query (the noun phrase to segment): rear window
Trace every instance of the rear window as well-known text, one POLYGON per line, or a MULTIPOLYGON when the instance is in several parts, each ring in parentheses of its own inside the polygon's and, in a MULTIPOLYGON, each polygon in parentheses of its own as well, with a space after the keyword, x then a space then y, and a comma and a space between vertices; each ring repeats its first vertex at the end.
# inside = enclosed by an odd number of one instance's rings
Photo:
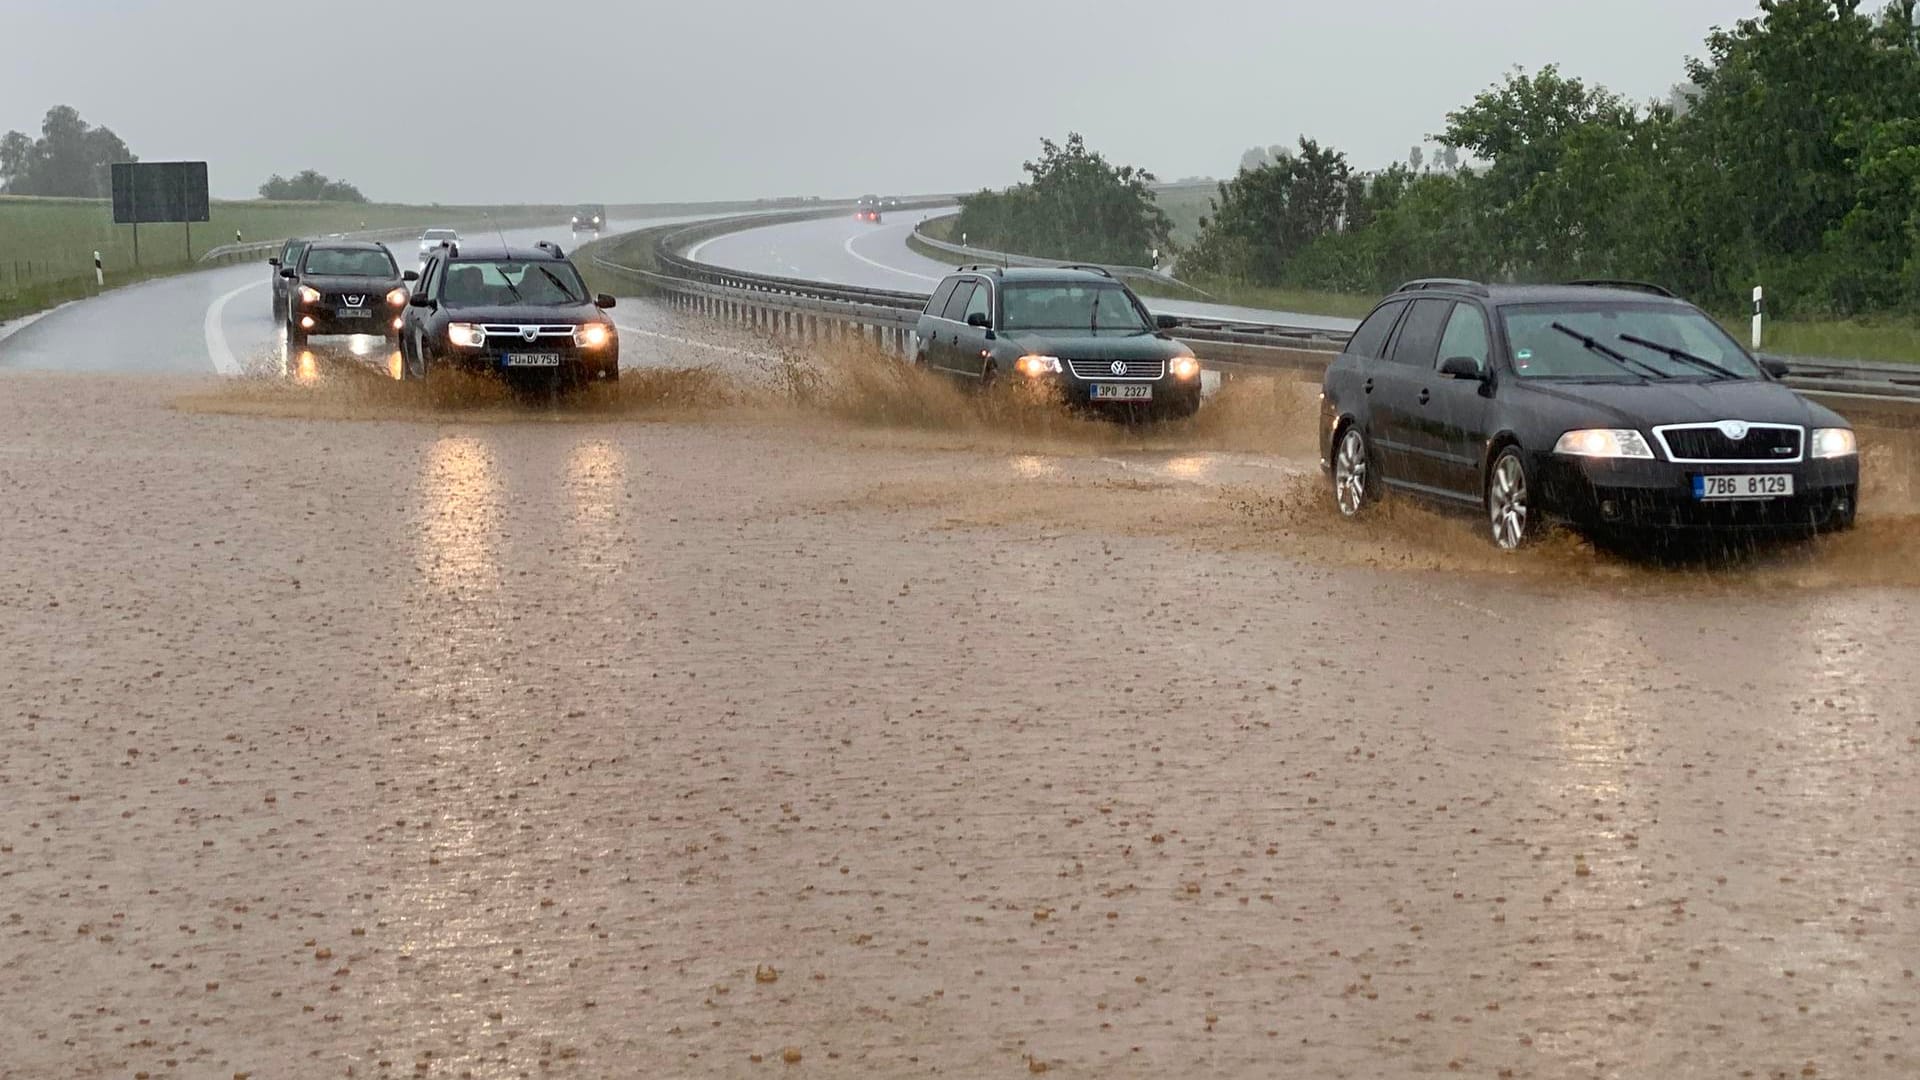
POLYGON ((304 269, 307 274, 334 276, 399 277, 397 268, 387 253, 379 250, 325 248, 312 248, 307 254, 304 269))

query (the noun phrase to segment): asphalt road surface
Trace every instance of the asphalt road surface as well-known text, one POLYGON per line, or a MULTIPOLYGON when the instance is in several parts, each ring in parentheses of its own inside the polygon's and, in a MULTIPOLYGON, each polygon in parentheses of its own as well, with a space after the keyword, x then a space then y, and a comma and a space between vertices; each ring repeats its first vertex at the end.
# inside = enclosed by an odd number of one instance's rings
POLYGON ((0 373, 0 1074, 9 1077, 547 1076, 1888 1077, 1920 1076, 1914 966, 1919 953, 1920 619, 1912 560, 1876 529, 1800 560, 1713 573, 1634 568, 1565 546, 1501 558, 1454 520, 1393 514, 1361 526, 1337 521, 1281 413, 1147 435, 1091 423, 919 422, 882 388, 757 405, 713 394, 709 376, 634 378, 577 403, 450 408, 416 384, 0 373))
MULTIPOLYGON (((861 223, 850 215, 759 228, 713 238, 690 249, 689 256, 698 261, 727 268, 866 287, 928 293, 953 266, 921 256, 905 243, 914 225, 928 217, 950 214, 951 210, 937 210, 887 213, 880 225, 861 223)), ((1337 330, 1351 330, 1356 320, 1153 297, 1143 298, 1152 311, 1203 318, 1274 323, 1337 330)))
MULTIPOLYGON (((103 373, 236 374, 281 355, 282 332, 271 316, 270 267, 261 260, 152 280, 59 308, 0 340, 0 372, 37 370, 103 373)), ((504 234, 509 243, 523 245, 550 239, 569 251, 575 245, 566 222, 556 222, 553 227, 509 229, 504 234)), ((404 269, 415 267, 416 239, 388 241, 404 269)), ((695 218, 611 222, 607 234, 654 224, 695 218)), ((468 228, 462 235, 481 235, 468 228)))

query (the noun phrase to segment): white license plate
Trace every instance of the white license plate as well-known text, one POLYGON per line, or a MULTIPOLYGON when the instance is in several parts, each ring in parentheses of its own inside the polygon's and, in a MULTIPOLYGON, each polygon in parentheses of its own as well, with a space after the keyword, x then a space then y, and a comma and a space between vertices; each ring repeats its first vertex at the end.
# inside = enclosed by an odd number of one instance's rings
POLYGON ((336 314, 339 319, 362 319, 371 317, 371 310, 367 308, 356 308, 349 307, 337 309, 336 314))
POLYGON ((506 355, 503 359, 504 366, 511 367, 559 367, 560 357, 557 353, 521 353, 506 355))
POLYGON ((1139 383, 1125 384, 1095 383, 1090 385, 1089 396, 1090 401, 1151 401, 1153 397, 1153 388, 1151 384, 1139 383))
POLYGON ((1795 493, 1792 474, 1751 474, 1747 475, 1698 475, 1693 478, 1693 493, 1696 500, 1750 500, 1789 497, 1795 493))

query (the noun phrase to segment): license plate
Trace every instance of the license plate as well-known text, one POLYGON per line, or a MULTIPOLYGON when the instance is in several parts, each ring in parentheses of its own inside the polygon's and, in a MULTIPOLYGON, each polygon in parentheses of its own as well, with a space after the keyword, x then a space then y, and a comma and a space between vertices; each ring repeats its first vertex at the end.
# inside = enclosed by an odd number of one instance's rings
POLYGON ((1754 474, 1750 475, 1698 475, 1693 478, 1694 497, 1698 500, 1754 500, 1793 496, 1794 490, 1793 477, 1789 474, 1754 474))
POLYGON ((1090 385, 1089 398, 1093 401, 1151 401, 1153 397, 1153 388, 1151 384, 1139 383, 1127 384, 1095 383, 1090 385))
POLYGON ((367 308, 356 308, 349 307, 337 309, 336 316, 341 319, 362 319, 371 317, 371 310, 367 308))
POLYGON ((560 357, 557 353, 522 353, 520 354, 509 354, 503 357, 503 365, 507 367, 532 367, 536 368, 559 367, 560 357))

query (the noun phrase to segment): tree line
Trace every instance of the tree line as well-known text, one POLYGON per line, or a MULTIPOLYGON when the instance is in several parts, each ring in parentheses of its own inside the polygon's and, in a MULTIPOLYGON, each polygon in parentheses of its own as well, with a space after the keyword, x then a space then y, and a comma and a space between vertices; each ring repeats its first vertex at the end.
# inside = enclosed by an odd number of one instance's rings
MULTIPOLYGON (((44 115, 39 138, 14 130, 0 137, 0 193, 15 195, 88 198, 108 198, 111 194, 111 164, 139 161, 125 142, 108 127, 89 125, 72 106, 56 105, 44 115)), ((355 186, 342 180, 333 180, 309 168, 288 179, 275 174, 259 187, 259 195, 266 199, 363 203, 369 201, 355 186)))
MULTIPOLYGON (((1738 309, 1755 284, 1766 285, 1774 310, 1813 316, 1920 310, 1920 33, 1912 0, 1870 11, 1858 0, 1763 0, 1757 15, 1708 36, 1703 54, 1685 65, 1686 81, 1664 100, 1640 104, 1549 67, 1514 71, 1446 117, 1437 152, 1373 171, 1355 169, 1341 150, 1312 139, 1247 152, 1237 175, 1221 184, 1197 239, 1178 263, 1184 276, 1343 292, 1379 293, 1413 277, 1450 276, 1492 281, 1555 281, 1589 276, 1658 282, 1717 309, 1738 309)), ((1075 137, 1026 165, 1027 183, 965 199, 959 227, 986 246, 1054 256, 1139 264, 1153 247, 1167 248, 1167 232, 1144 170, 1112 167, 1075 137)))

